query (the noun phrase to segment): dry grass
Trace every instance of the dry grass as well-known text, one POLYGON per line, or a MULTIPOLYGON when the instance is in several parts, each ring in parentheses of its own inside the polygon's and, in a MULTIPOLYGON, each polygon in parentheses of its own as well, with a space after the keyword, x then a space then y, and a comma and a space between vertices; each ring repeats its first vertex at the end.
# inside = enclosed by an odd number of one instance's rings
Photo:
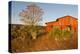
MULTIPOLYGON (((43 32, 38 35, 37 38, 38 39, 33 40, 30 35, 31 34, 28 34, 26 30, 23 28, 24 29, 20 29, 21 26, 17 27, 18 28, 14 27, 16 28, 11 28, 13 31, 12 32, 15 32, 17 33, 16 36, 15 35, 15 33, 14 34, 10 37, 12 37, 11 42, 11 48, 12 52, 29 52, 36 51, 49 50, 54 50, 67 49, 75 49, 79 46, 76 45, 78 44, 77 41, 77 32, 74 33, 72 41, 72 46, 70 42, 71 40, 72 39, 58 40, 56 38, 56 40, 48 35, 48 33, 43 32), (16 37, 13 38, 12 36, 14 36, 16 37), (16 29, 16 30, 15 31, 15 29, 16 29), (18 35, 19 35, 19 36, 18 37, 18 35)), ((14 24, 14 26, 15 26, 15 25, 14 24)), ((43 28, 43 27, 42 26, 42 28, 43 28)), ((43 30, 42 29, 42 31, 43 31, 43 30)))

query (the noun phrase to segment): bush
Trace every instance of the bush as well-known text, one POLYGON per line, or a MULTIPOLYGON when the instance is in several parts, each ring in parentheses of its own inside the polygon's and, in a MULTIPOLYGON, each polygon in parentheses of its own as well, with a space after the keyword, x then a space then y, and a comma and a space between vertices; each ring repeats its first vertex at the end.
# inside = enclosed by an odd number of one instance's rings
POLYGON ((66 28, 63 30, 62 29, 62 34, 63 38, 69 39, 72 38, 73 34, 73 31, 71 29, 70 31, 68 27, 66 28))
POLYGON ((59 27, 55 26, 55 28, 54 26, 50 32, 49 31, 49 36, 52 38, 61 38, 62 31, 61 31, 59 27))

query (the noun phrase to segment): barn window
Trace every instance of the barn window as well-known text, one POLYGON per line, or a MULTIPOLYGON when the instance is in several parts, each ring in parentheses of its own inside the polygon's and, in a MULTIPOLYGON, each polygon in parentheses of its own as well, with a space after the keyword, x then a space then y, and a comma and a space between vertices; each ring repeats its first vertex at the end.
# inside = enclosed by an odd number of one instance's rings
POLYGON ((67 27, 68 31, 72 30, 71 29, 71 26, 69 24, 67 27))

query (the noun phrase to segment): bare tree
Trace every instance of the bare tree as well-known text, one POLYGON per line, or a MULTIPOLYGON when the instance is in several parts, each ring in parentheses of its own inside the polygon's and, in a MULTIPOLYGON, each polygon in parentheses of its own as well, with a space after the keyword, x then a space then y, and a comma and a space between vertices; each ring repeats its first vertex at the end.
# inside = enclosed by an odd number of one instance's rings
POLYGON ((28 5, 26 9, 21 12, 20 11, 21 20, 27 25, 38 25, 39 22, 42 18, 43 12, 41 8, 35 4, 31 4, 29 5, 28 5))
POLYGON ((43 12, 41 8, 35 4, 31 4, 29 5, 28 5, 26 9, 21 12, 20 11, 21 21, 26 25, 30 25, 29 30, 32 32, 30 32, 32 36, 33 39, 36 39, 36 35, 37 36, 35 32, 36 32, 35 26, 38 25, 39 25, 39 21, 43 20, 42 19, 43 12), (34 31, 34 29, 35 29, 35 30, 34 31))

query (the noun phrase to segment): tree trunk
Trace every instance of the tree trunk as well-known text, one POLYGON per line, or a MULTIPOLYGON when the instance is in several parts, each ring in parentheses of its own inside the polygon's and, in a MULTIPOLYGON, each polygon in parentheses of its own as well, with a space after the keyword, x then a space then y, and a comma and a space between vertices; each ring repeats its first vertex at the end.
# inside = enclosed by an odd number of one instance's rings
POLYGON ((32 38, 32 39, 36 39, 37 35, 37 33, 35 32, 31 32, 32 38))

